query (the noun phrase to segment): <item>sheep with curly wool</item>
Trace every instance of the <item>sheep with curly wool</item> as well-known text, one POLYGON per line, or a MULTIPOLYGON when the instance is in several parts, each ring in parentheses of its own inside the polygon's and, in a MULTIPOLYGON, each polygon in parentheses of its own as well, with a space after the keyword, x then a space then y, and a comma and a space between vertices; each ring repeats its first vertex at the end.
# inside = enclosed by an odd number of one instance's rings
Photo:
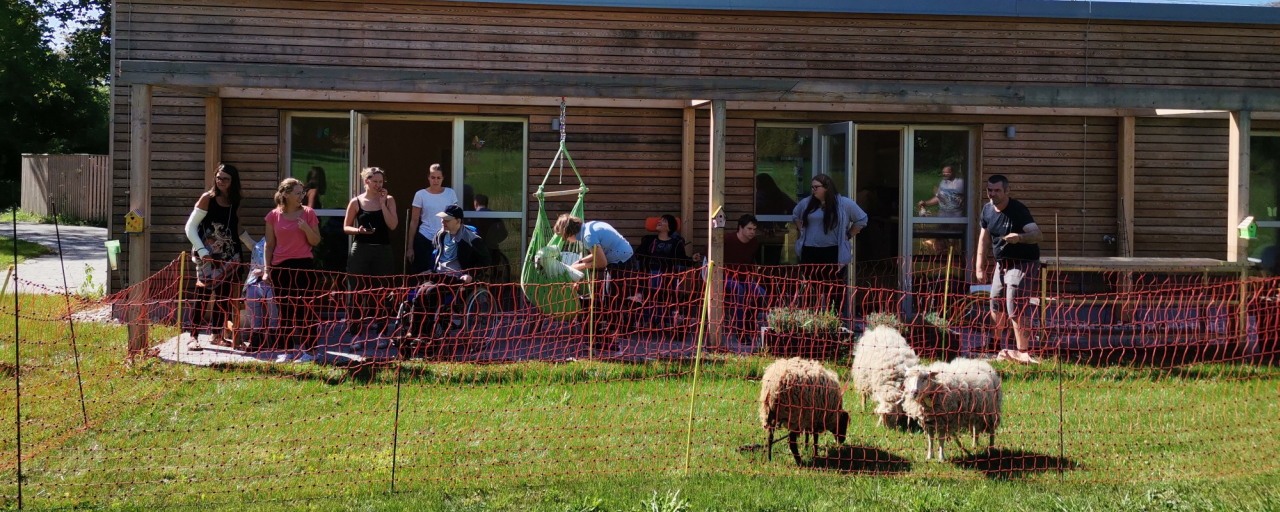
POLYGON ((767 368, 762 379, 759 401, 759 417, 767 434, 768 459, 772 461, 772 446, 774 442, 774 428, 787 428, 789 447, 798 466, 803 464, 797 445, 798 433, 813 434, 813 456, 817 457, 818 438, 822 432, 829 431, 835 436, 837 443, 844 443, 850 419, 849 414, 843 408, 843 392, 838 375, 818 362, 797 358, 777 360, 767 368))
POLYGON ((855 390, 860 394, 864 409, 869 395, 877 405, 875 411, 878 416, 877 425, 898 426, 903 413, 900 405, 903 381, 906 369, 919 364, 919 358, 903 336, 891 327, 881 325, 865 332, 857 343, 851 370, 851 379, 855 390))
POLYGON ((909 368, 906 372, 901 406, 908 416, 920 422, 926 434, 927 446, 927 460, 932 458, 934 442, 936 438, 938 461, 945 461, 944 445, 947 438, 952 438, 960 448, 965 449, 956 434, 967 430, 973 435, 975 448, 978 444, 978 433, 986 433, 990 435, 989 444, 994 446, 996 432, 1000 423, 1003 395, 1000 376, 989 363, 977 360, 958 358, 949 363, 937 362, 927 366, 909 368))

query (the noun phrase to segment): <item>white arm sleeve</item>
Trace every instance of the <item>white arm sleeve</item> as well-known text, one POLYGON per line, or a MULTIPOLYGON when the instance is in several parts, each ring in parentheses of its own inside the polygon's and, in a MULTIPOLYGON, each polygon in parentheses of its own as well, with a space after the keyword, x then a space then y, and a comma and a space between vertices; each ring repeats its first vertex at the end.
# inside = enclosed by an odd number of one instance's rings
POLYGON ((207 256, 209 252, 205 246, 198 233, 198 227, 207 214, 207 211, 198 208, 194 208, 185 225, 185 232, 187 237, 192 244, 193 252, 197 257, 207 256))

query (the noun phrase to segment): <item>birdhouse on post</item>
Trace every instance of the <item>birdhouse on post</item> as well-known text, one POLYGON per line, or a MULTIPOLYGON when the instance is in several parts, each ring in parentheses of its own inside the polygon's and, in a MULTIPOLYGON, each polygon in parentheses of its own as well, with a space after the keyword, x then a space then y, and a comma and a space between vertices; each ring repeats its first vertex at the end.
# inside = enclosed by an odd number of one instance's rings
POLYGON ((125 234, 139 234, 143 233, 145 226, 145 218, 139 210, 135 209, 126 214, 125 219, 125 234))

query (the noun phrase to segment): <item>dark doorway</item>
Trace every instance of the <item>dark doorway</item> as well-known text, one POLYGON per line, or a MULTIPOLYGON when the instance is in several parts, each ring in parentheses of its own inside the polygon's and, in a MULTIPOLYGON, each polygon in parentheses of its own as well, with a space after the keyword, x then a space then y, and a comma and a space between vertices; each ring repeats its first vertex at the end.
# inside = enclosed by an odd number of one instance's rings
MULTIPOLYGON (((405 212, 411 209, 413 197, 417 191, 427 187, 429 169, 432 164, 439 163, 444 174, 444 186, 452 187, 452 147, 453 123, 447 121, 385 120, 370 119, 368 126, 368 165, 382 168, 386 173, 386 189, 395 198, 401 219, 401 225, 394 233, 392 239, 393 252, 398 262, 403 262, 406 234, 410 224, 405 212)), ((398 274, 402 268, 396 268, 398 274)))
MULTIPOLYGON (((876 289, 891 290, 899 288, 900 224, 900 185, 902 166, 902 149, 901 130, 874 130, 858 129, 856 136, 856 157, 857 180, 855 185, 856 201, 869 216, 868 225, 856 236, 856 286, 858 290, 876 289)), ((886 297, 859 297, 856 303, 860 307, 859 315, 880 311, 898 312, 898 305, 886 297)))

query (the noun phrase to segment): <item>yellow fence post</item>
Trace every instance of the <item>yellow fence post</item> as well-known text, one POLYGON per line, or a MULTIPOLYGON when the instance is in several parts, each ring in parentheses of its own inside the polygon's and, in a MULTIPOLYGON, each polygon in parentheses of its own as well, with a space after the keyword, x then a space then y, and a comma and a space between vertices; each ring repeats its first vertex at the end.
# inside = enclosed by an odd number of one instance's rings
POLYGON ((4 294, 7 290, 7 286, 9 283, 15 270, 15 265, 9 265, 7 269, 2 287, 0 287, 0 294, 4 294))
MULTIPOLYGON (((181 362, 181 356, 183 343, 182 338, 182 321, 183 323, 182 312, 183 294, 185 283, 185 270, 186 252, 182 251, 179 257, 179 269, 177 298, 176 321, 179 332, 177 339, 177 347, 176 352, 178 362, 181 362)), ((192 337, 198 344, 198 331, 192 328, 192 337)))
MULTIPOLYGON (((704 337, 707 331, 707 321, 710 311, 711 280, 707 278, 704 290, 704 304, 701 315, 697 340, 693 381, 690 394, 687 428, 685 463, 685 474, 688 475, 690 471, 691 447, 693 424, 693 416, 699 376, 700 366, 704 337)), ((714 270, 714 261, 709 261, 707 267, 708 277, 714 270)))

